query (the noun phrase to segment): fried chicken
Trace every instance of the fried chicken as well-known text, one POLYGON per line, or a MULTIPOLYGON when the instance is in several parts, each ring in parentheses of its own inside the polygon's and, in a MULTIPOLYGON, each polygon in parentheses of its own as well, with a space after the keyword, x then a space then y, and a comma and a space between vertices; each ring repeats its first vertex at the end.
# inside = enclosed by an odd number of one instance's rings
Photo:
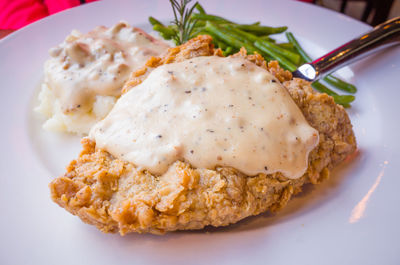
MULTIPOLYGON (((78 159, 72 161, 67 168, 67 172, 50 183, 51 196, 55 202, 73 214, 78 216, 86 223, 94 225, 103 232, 118 232, 122 235, 131 232, 162 234, 169 231, 193 229, 200 229, 206 226, 226 226, 247 217, 267 211, 276 211, 285 206, 293 195, 300 192, 304 184, 310 183, 316 184, 328 178, 331 169, 356 150, 356 142, 349 118, 343 107, 336 104, 331 96, 313 91, 309 82, 299 79, 292 79, 291 73, 280 68, 277 62, 266 63, 260 55, 248 55, 243 48, 238 54, 232 55, 245 58, 270 72, 283 83, 311 126, 319 131, 319 144, 309 155, 308 168, 304 175, 297 179, 290 179, 279 173, 247 176, 232 167, 218 167, 214 169, 194 168, 190 164, 177 160, 164 175, 156 176, 144 170, 139 170, 131 163, 117 159, 106 151, 96 148, 96 143, 87 138, 82 139, 83 149, 78 159)), ((145 67, 133 73, 124 87, 125 92, 142 82, 152 69, 160 65, 180 61, 199 56, 221 55, 220 51, 213 48, 211 36, 200 36, 182 45, 171 49, 164 58, 152 58, 145 67)))

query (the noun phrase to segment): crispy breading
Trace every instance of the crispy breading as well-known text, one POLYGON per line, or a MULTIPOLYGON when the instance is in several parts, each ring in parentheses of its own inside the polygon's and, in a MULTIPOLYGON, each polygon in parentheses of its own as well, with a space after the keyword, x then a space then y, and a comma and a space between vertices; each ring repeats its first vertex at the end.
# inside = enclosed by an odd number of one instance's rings
MULTIPOLYGON (((159 176, 153 175, 146 171, 137 170, 133 164, 115 158, 107 152, 96 148, 96 143, 87 138, 82 139, 83 149, 78 159, 71 161, 64 175, 52 181, 50 185, 52 199, 58 204, 87 223, 94 225, 103 232, 118 232, 122 235, 131 232, 148 232, 158 234, 170 231, 190 229, 200 229, 208 225, 217 226, 229 225, 249 216, 268 211, 276 211, 285 206, 292 196, 301 191, 302 186, 307 183, 316 184, 328 178, 331 169, 356 150, 356 142, 349 118, 343 107, 335 104, 333 98, 313 91, 309 82, 299 79, 292 79, 291 73, 280 68, 277 62, 266 63, 260 55, 247 55, 243 48, 236 56, 241 56, 268 70, 283 83, 311 126, 319 131, 319 145, 310 153, 308 169, 302 177, 297 179, 288 179, 280 173, 265 175, 247 176, 231 167, 218 167, 214 169, 196 169, 186 162, 176 161, 165 174, 159 176)), ((211 43, 211 37, 201 36, 183 45, 172 49, 166 57, 150 60, 145 71, 134 73, 126 85, 128 90, 138 82, 128 83, 135 79, 145 77, 145 73, 162 64, 179 61, 198 56, 207 56, 216 54, 211 43)))

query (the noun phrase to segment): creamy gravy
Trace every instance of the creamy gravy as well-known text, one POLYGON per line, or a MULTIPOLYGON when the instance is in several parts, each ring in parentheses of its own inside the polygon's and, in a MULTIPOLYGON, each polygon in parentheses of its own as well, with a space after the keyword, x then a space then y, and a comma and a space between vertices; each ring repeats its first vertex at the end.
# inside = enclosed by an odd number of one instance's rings
POLYGON ((164 65, 154 70, 145 81, 122 96, 108 116, 93 127, 89 136, 95 140, 98 148, 103 148, 118 158, 128 161, 155 174, 163 174, 175 160, 183 160, 199 168, 213 168, 218 165, 233 167, 248 175, 279 172, 290 178, 297 178, 303 175, 308 165, 308 154, 319 142, 318 132, 308 124, 300 110, 284 87, 269 72, 242 58, 224 58, 213 56, 200 57, 178 63, 164 65))
POLYGON ((127 23, 121 22, 110 28, 98 27, 85 35, 77 31, 73 31, 62 44, 50 50, 50 54, 51 58, 45 63, 45 81, 50 88, 54 91, 56 97, 59 99, 62 111, 66 114, 71 112, 80 110, 87 112, 91 110, 92 104, 96 95, 120 97, 122 87, 131 72, 143 66, 146 61, 152 56, 158 56, 167 50, 168 45, 161 41, 155 39, 141 30, 130 26, 127 23))

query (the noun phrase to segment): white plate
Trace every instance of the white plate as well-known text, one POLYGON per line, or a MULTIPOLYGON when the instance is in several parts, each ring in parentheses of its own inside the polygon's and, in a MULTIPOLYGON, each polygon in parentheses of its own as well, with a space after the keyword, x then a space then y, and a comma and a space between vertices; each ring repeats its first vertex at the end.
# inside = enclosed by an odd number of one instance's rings
MULTIPOLYGON (((42 75, 42 66, 47 57, 47 50, 61 41, 74 28, 87 31, 100 24, 110 26, 122 18, 135 25, 145 25, 149 14, 166 21, 172 17, 168 1, 137 1, 126 0, 98 2, 72 9, 39 21, 15 33, 0 41, 0 144, 1 148, 0 161, 0 214, 0 264, 231 264, 400 264, 399 194, 400 146, 397 134, 400 130, 398 103, 398 84, 400 69, 400 47, 392 48, 343 70, 341 75, 357 85, 359 92, 350 112, 359 147, 359 154, 352 162, 344 165, 324 184, 308 189, 289 203, 288 207, 276 215, 264 214, 225 228, 173 233, 162 236, 132 234, 127 236, 103 234, 94 228, 85 224, 56 205, 49 198, 48 182, 56 175, 61 174, 68 161, 76 157, 79 147, 75 137, 55 135, 42 131, 39 126, 40 119, 33 115, 34 97, 42 75)), ((259 20, 268 25, 287 25, 316 57, 371 28, 345 16, 314 6, 292 1, 204 1, 206 10, 240 22, 251 22, 259 20)))

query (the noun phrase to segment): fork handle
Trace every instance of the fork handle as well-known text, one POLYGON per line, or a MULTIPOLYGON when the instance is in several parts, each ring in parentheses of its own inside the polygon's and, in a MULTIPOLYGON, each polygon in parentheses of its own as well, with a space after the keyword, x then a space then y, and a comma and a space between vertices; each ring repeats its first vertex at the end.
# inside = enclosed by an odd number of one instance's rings
POLYGON ((355 39, 354 39, 323 56, 315 60, 310 65, 316 70, 316 78, 320 78, 336 70, 361 59, 384 48, 400 42, 400 16, 377 26, 371 31, 366 33, 355 39))

